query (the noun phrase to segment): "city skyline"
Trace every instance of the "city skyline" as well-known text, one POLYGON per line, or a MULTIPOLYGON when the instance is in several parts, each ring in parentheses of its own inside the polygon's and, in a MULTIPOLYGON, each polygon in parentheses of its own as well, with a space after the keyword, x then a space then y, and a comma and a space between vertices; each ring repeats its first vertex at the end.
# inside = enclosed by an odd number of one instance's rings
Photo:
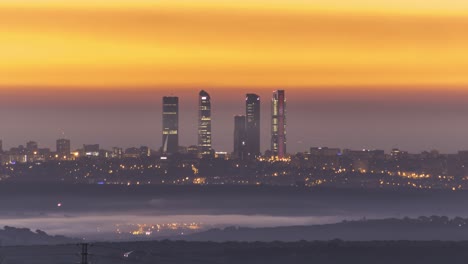
MULTIPOLYGON (((454 153, 460 150, 468 149, 462 146, 464 140, 459 140, 456 147, 448 151, 443 148, 438 148, 432 143, 427 145, 428 147, 417 149, 412 149, 398 142, 390 146, 385 147, 384 144, 364 145, 350 144, 352 141, 347 141, 343 144, 343 140, 331 141, 319 141, 308 143, 305 142, 300 144, 300 148, 294 148, 294 144, 291 153, 302 152, 313 146, 320 147, 338 147, 344 149, 380 149, 388 151, 394 148, 397 148, 415 153, 436 149, 444 153, 454 153)), ((55 132, 55 135, 51 135, 51 143, 47 143, 38 138, 34 137, 33 133, 29 134, 25 138, 15 142, 3 139, 3 142, 6 149, 31 141, 39 142, 43 146, 53 149, 57 138, 67 138, 72 139, 73 148, 77 149, 84 144, 92 144, 98 142, 105 142, 106 138, 94 137, 90 140, 82 140, 78 137, 70 136, 62 130, 55 132)), ((271 149, 271 117, 272 105, 268 100, 260 105, 263 117, 261 120, 261 153, 271 149)), ((234 123, 230 120, 221 120, 217 119, 214 123, 214 127, 224 126, 226 123, 231 125, 227 127, 228 133, 220 133, 218 138, 222 138, 222 144, 215 144, 214 149, 218 151, 225 151, 230 152, 234 151, 232 142, 234 134, 234 123), (228 146, 220 149, 219 145, 228 146)), ((183 110, 181 112, 182 116, 195 113, 197 116, 194 118, 185 118, 183 124, 187 125, 187 120, 190 120, 189 128, 192 124, 195 128, 195 120, 199 118, 196 109, 200 107, 199 100, 192 100, 199 97, 199 93, 195 95, 192 90, 190 96, 183 92, 181 97, 184 102, 182 105, 183 110), (197 105, 186 102, 192 102, 197 101, 197 105)), ((162 127, 159 132, 154 130, 145 130, 152 135, 152 140, 142 141, 138 143, 129 143, 117 142, 113 144, 100 144, 104 148, 110 149, 115 146, 124 148, 138 146, 148 146, 153 149, 157 150, 164 145, 158 140, 154 140, 154 133, 160 133, 162 127)), ((224 105, 220 107, 215 107, 214 115, 218 116, 218 111, 223 112, 223 107, 232 108, 233 104, 240 110, 232 111, 232 117, 243 113, 246 109, 242 102, 242 94, 237 94, 238 98, 231 101, 231 105, 224 105)), ((185 127, 180 134, 184 137, 195 137, 195 141, 184 142, 181 146, 189 146, 196 145, 196 138, 197 132, 185 127)), ((161 104, 156 103, 151 107, 158 108, 149 113, 154 122, 147 122, 150 124, 158 124, 158 116, 162 115, 161 104)), ((288 118, 290 117, 297 120, 297 116, 302 117, 307 114, 297 110, 305 105, 300 105, 288 104, 288 108, 292 105, 293 112, 288 114, 288 118)), ((134 139, 139 130, 132 128, 131 133, 125 134, 125 139, 134 139)), ((298 135, 302 131, 296 131, 298 123, 291 129, 288 128, 288 132, 298 135)), ((308 114, 327 115, 324 111, 308 114)), ((326 127, 318 125, 316 128, 321 129, 328 132, 326 127)), ((334 113, 340 115, 349 113, 335 111, 334 113)), ((214 102, 215 106, 221 104, 216 99, 214 102)), ((136 117, 127 116, 128 120, 133 120, 136 117)), ((99 133, 99 130, 91 130, 92 133, 99 133)), ((164 97, 165 98, 180 98, 174 96, 164 97)), ((268 96, 271 97, 272 92, 269 92, 268 96)), ((409 138, 410 142, 416 139, 409 138)), ((292 138, 293 142, 298 139, 292 138)), ((380 136, 374 133, 373 136, 380 136)), ((264 93, 261 97, 266 97, 264 93)), ((319 107, 324 107, 322 103, 319 107)), ((398 108, 393 110, 398 112, 398 108)), ((178 129, 176 134, 179 135, 178 129)), ((178 115, 180 111, 176 111, 178 115)), ((311 133, 311 137, 315 136, 311 133)), ((250 92, 246 91, 247 95, 250 92)), ((292 96, 297 95, 293 93, 292 96)), ((256 96, 256 94, 250 94, 256 96)))

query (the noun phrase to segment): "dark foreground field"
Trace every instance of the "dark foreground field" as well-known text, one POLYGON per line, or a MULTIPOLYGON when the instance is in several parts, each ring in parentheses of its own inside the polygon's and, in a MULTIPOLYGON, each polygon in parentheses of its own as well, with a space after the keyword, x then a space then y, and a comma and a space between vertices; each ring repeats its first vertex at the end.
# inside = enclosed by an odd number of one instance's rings
MULTIPOLYGON (((336 240, 327 242, 298 242, 284 243, 280 242, 264 243, 233 243, 189 242, 172 242, 168 241, 156 242, 110 243, 91 244, 89 250, 89 263, 111 264, 126 263, 169 263, 173 264, 204 263, 230 263, 235 264, 262 263, 277 264, 290 263, 318 263, 322 264, 331 263, 354 263, 358 264, 393 263, 422 263, 426 264, 437 263, 465 263, 468 258, 468 242, 413 242, 409 241, 391 242, 345 242, 336 240), (125 253, 132 251, 129 255, 125 258, 125 253)), ((5 264, 21 263, 34 264, 49 264, 80 263, 79 246, 75 245, 57 246, 0 247, 0 263, 5 264)))

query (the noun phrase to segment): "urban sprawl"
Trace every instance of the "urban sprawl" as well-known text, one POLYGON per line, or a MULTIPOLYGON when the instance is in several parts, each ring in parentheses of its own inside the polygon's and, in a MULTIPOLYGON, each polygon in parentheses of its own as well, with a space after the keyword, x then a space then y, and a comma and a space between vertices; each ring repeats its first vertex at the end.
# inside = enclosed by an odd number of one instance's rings
POLYGON ((206 91, 199 92, 198 127, 198 144, 186 147, 179 145, 179 97, 162 97, 162 145, 160 149, 153 150, 145 146, 124 149, 116 147, 110 150, 102 149, 99 144, 84 144, 82 149, 72 150, 70 139, 57 139, 55 153, 47 148, 40 148, 37 142, 31 141, 24 146, 20 146, 4 151, 0 140, 0 181, 13 182, 50 182, 139 185, 146 184, 199 185, 224 184, 233 185, 281 185, 303 187, 325 186, 347 188, 428 189, 464 190, 468 188, 468 151, 460 151, 455 154, 442 154, 435 150, 414 154, 394 148, 389 154, 382 150, 354 150, 324 147, 311 147, 308 151, 294 154, 286 153, 286 99, 284 90, 276 90, 271 101, 271 148, 262 154, 260 150, 260 97, 255 94, 247 94, 245 102, 245 114, 234 116, 233 149, 232 153, 214 151, 211 142, 211 97, 206 91))

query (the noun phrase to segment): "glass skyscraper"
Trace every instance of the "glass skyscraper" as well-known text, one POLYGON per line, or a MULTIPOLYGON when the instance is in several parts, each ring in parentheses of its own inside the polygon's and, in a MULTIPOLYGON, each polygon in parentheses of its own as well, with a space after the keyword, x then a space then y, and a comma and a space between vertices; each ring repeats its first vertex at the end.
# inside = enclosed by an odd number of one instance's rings
POLYGON ((178 152, 179 144, 178 132, 179 132, 178 126, 179 116, 179 102, 178 97, 163 97, 162 122, 162 152, 166 154, 172 154, 178 152))
POLYGON ((247 94, 246 97, 246 151, 247 157, 252 158, 258 157, 260 154, 260 97, 255 94, 247 94))
POLYGON ((212 145, 211 122, 211 100, 210 96, 206 91, 202 90, 199 94, 199 102, 198 135, 198 150, 200 156, 208 156, 212 154, 212 145))
POLYGON ((272 110, 271 133, 271 150, 274 156, 276 156, 279 158, 284 158, 286 154, 286 105, 285 90, 278 90, 273 93, 272 104, 272 110))

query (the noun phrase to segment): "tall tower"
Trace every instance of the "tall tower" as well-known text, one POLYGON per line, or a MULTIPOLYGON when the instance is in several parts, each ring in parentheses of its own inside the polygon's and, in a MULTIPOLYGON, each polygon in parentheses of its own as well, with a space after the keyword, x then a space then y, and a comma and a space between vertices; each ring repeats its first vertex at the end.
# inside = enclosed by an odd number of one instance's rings
POLYGON ((233 156, 241 160, 245 159, 246 157, 246 117, 243 115, 239 115, 234 117, 234 147, 233 156))
POLYGON ((273 92, 272 105, 272 110, 271 133, 271 150, 274 156, 276 156, 279 158, 284 158, 286 153, 286 105, 285 90, 278 90, 273 92))
POLYGON ((248 158, 254 158, 260 155, 260 97, 255 94, 247 94, 246 97, 246 153, 248 158))
POLYGON ((178 136, 179 106, 179 102, 178 97, 163 97, 162 122, 162 152, 168 154, 178 153, 178 147, 179 149, 178 136))
POLYGON ((211 100, 210 96, 206 91, 202 90, 199 94, 199 102, 198 137, 198 150, 200 156, 208 156, 212 154, 212 145, 211 122, 211 100))

